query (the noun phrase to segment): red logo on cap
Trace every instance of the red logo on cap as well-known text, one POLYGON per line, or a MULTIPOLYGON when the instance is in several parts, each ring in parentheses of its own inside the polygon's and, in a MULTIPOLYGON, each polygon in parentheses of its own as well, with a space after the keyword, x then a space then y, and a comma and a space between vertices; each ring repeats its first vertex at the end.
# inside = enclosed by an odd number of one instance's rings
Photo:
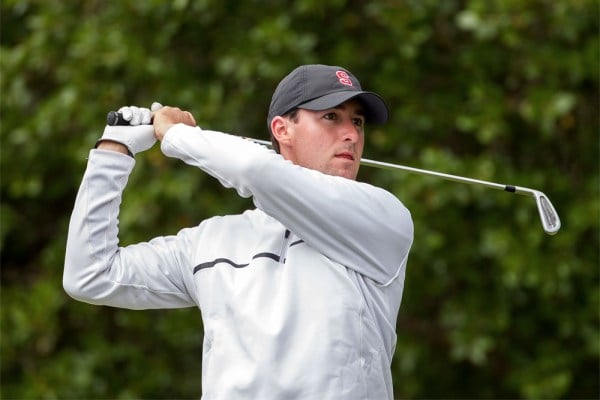
POLYGON ((336 75, 338 78, 339 82, 345 85, 349 86, 353 86, 353 84, 347 72, 340 70, 338 71, 336 71, 336 75))

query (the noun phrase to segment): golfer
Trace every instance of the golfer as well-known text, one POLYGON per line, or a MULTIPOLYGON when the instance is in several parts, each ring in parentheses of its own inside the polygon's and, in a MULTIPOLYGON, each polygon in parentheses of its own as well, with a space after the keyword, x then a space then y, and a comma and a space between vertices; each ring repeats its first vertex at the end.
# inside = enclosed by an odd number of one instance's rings
POLYGON ((120 110, 133 126, 107 126, 95 149, 91 151, 69 226, 63 284, 69 296, 88 303, 133 309, 200 307, 204 328, 202 383, 202 399, 393 399, 391 364, 396 342, 395 324, 402 297, 407 259, 413 238, 411 214, 395 196, 383 189, 355 181, 363 150, 366 125, 384 123, 389 115, 387 107, 379 95, 363 90, 352 72, 337 66, 303 65, 290 72, 279 84, 274 93, 267 120, 275 152, 244 138, 197 127, 191 113, 167 106, 154 111, 150 126, 150 110, 127 106, 120 110), (206 172, 243 197, 252 197, 255 208, 238 215, 215 216, 171 235, 119 248, 118 231, 119 204, 137 153, 151 147, 158 138, 163 153, 206 172))

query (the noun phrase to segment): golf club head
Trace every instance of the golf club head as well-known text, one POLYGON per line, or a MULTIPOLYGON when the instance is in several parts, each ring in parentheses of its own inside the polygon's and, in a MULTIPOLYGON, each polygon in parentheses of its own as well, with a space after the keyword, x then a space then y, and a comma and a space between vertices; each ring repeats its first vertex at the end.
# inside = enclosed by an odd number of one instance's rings
POLYGON ((536 202, 541 221, 545 232, 550 235, 553 235, 557 233, 561 226, 560 219, 555 209, 550 201, 547 196, 543 193, 539 191, 534 191, 534 195, 536 202))

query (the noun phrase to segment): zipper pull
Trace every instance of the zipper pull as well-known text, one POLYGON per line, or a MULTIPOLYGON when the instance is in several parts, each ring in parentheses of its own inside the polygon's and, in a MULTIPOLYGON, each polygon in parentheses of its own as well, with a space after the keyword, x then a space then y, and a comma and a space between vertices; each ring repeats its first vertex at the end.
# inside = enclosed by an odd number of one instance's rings
POLYGON ((286 229, 284 235, 284 239, 282 242, 281 248, 279 256, 280 262, 283 264, 285 264, 288 245, 289 240, 291 233, 290 229, 286 229))

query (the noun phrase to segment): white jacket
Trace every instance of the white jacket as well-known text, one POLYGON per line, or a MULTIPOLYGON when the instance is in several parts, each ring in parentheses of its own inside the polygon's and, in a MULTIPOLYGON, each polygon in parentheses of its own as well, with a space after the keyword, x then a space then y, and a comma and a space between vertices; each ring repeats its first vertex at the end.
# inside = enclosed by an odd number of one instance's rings
POLYGON ((167 132, 161 145, 162 151, 214 176, 225 186, 235 188, 241 196, 252 196, 256 208, 240 215, 213 217, 195 227, 183 229, 175 236, 159 237, 145 243, 118 248, 118 218, 121 196, 135 162, 133 158, 116 152, 92 150, 70 222, 63 282, 65 289, 73 298, 90 303, 135 309, 199 306, 205 330, 202 370, 203 399, 389 399, 393 397, 390 365, 396 342, 395 326, 403 290, 406 263, 413 236, 413 225, 409 212, 395 196, 374 186, 296 166, 264 147, 232 135, 177 124, 167 132))

